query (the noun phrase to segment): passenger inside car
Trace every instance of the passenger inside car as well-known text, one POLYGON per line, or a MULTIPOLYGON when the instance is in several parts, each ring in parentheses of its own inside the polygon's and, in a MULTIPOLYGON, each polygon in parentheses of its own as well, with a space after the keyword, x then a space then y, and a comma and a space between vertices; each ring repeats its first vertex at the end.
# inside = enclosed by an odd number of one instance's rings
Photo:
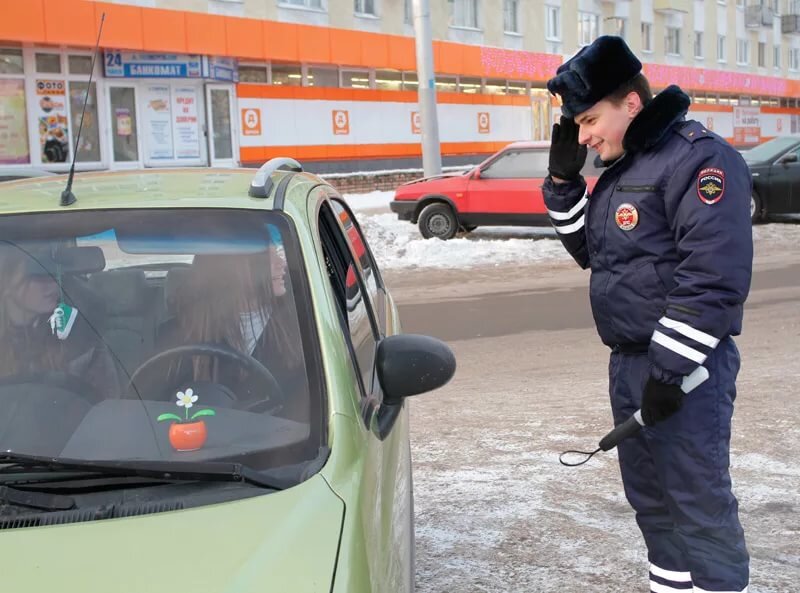
POLYGON ((68 300, 57 272, 60 264, 54 261, 49 248, 36 249, 5 241, 0 246, 0 343, 5 346, 0 351, 0 382, 24 383, 26 379, 60 385, 89 400, 119 398, 121 391, 121 380, 113 358, 92 324, 79 311, 77 306, 64 332, 56 332, 53 313, 58 305, 68 300))

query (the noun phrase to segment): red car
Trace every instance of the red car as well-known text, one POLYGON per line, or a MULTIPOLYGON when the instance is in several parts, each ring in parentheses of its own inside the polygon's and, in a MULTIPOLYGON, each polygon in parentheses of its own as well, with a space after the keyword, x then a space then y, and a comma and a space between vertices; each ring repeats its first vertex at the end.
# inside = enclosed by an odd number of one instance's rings
MULTIPOLYGON (((426 238, 451 239, 458 231, 469 232, 482 225, 502 225, 525 226, 549 224, 541 188, 547 173, 549 142, 513 142, 474 168, 462 173, 447 174, 410 181, 398 187, 389 208, 401 219, 419 224, 421 234, 426 238)), ((591 189, 599 172, 588 162, 583 172, 591 189)))

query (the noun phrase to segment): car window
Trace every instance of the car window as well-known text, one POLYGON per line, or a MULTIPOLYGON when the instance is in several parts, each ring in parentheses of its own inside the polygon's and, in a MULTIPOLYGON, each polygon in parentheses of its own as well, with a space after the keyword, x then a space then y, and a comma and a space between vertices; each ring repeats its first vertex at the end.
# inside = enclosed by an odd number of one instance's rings
POLYGON ((353 357, 361 383, 362 396, 366 397, 373 392, 374 366, 378 337, 372 315, 370 297, 364 293, 363 286, 367 285, 358 268, 348 245, 346 236, 337 222, 337 215, 325 202, 320 211, 320 227, 328 272, 346 330, 352 349, 353 357))
POLYGON ((222 458, 235 461, 247 455, 247 464, 262 469, 311 460, 325 440, 322 418, 326 416, 308 286, 297 237, 287 218, 279 213, 226 210, 159 209, 53 213, 7 216, 0 219, 0 273, 4 282, 0 306, 0 449, 24 453, 81 459, 197 461, 222 458), (207 439, 188 455, 171 435, 202 421, 207 439))
POLYGON ((543 177, 547 175, 547 166, 549 157, 547 152, 528 150, 507 150, 496 160, 482 170, 481 178, 530 178, 543 177))

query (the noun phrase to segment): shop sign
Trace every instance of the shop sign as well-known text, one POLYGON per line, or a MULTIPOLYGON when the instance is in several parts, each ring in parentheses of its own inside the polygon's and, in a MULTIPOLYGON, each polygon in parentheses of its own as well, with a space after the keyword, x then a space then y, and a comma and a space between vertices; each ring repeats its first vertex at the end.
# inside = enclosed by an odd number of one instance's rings
POLYGON ((203 74, 201 57, 196 55, 168 54, 140 53, 113 51, 104 51, 105 76, 112 78, 201 78, 203 74))
POLYGON ((20 79, 0 79, 0 164, 25 164, 30 163, 30 157, 26 119, 26 113, 24 81, 20 79))
POLYGON ((260 136, 262 132, 261 123, 261 110, 257 108, 246 108, 241 110, 242 128, 244 136, 260 136))
POLYGON ((149 160, 173 159, 173 152, 170 101, 170 87, 165 85, 153 85, 145 88, 145 107, 146 143, 149 160))
POLYGON ((193 87, 175 87, 173 97, 175 159, 195 159, 200 157, 198 109, 198 96, 197 89, 193 87))
POLYGON ((228 82, 238 82, 238 64, 236 59, 228 58, 203 56, 203 77, 209 79, 228 82))
POLYGON ((734 122, 734 143, 739 144, 757 144, 761 142, 760 133, 760 107, 742 107, 736 106, 733 108, 734 122))
POLYGON ((37 100, 36 110, 42 161, 46 163, 59 162, 67 162, 70 150, 68 122, 66 106, 66 82, 62 80, 41 80, 35 80, 37 100))

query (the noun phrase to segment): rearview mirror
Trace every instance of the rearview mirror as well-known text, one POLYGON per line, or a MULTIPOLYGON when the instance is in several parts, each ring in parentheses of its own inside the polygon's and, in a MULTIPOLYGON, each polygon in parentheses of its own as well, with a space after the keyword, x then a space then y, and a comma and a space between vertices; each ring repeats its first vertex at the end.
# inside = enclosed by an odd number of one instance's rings
POLYGON ((784 155, 779 162, 783 164, 793 163, 798 162, 798 157, 797 153, 792 153, 784 155))
POLYGON ((380 343, 377 350, 376 364, 378 377, 384 393, 384 403, 391 405, 400 404, 404 398, 434 390, 446 384, 453 377, 456 367, 456 361, 453 352, 444 342, 429 336, 410 334, 401 334, 386 337, 380 343))

